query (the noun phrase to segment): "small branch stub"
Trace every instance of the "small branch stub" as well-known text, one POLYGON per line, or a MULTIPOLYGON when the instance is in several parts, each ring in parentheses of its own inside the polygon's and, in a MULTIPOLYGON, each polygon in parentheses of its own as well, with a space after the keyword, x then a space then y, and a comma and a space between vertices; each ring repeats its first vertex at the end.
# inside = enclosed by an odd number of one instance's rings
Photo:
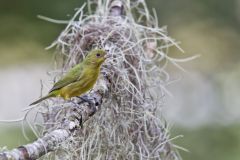
POLYGON ((110 14, 108 15, 113 16, 119 16, 123 15, 123 10, 124 12, 123 7, 124 9, 123 4, 124 3, 120 0, 115 0, 111 3, 110 8, 110 14))

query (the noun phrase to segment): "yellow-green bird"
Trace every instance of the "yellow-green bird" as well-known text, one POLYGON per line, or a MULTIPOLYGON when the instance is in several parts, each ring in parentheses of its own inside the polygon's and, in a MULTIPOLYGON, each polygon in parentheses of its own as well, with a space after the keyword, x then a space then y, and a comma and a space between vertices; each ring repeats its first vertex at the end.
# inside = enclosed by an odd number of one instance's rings
POLYGON ((107 55, 105 51, 101 49, 95 49, 91 51, 90 51, 84 60, 80 63, 75 66, 71 69, 69 71, 64 77, 54 84, 53 88, 49 91, 48 95, 47 95, 32 103, 29 105, 34 105, 42 101, 51 97, 61 97, 65 99, 66 100, 70 99, 72 97, 79 96, 88 91, 93 87, 96 82, 100 72, 100 68, 102 63, 104 62, 107 57, 107 55))

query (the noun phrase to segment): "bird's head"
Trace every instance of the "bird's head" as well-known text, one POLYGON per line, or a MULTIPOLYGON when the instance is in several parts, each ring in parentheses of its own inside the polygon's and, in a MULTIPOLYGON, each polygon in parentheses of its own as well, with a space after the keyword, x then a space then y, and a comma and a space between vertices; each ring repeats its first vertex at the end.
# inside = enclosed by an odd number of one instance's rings
POLYGON ((107 56, 107 55, 106 51, 105 51, 101 49, 95 49, 91 51, 90 51, 86 57, 84 61, 86 62, 84 63, 86 63, 93 66, 99 66, 106 60, 107 56))

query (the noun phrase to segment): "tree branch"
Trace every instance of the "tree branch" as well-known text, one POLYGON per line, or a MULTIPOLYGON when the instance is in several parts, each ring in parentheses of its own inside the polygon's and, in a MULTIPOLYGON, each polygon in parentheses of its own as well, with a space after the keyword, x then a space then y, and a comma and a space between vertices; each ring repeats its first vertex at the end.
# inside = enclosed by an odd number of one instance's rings
POLYGON ((2 153, 0 153, 0 160, 13 160, 11 159, 20 160, 30 160, 37 159, 46 154, 49 152, 56 150, 61 143, 68 139, 73 132, 77 129, 92 116, 99 110, 102 103, 102 100, 107 93, 109 88, 110 84, 106 76, 100 80, 101 82, 100 86, 96 87, 99 88, 88 95, 90 97, 94 100, 94 104, 87 104, 89 105, 78 107, 82 109, 78 111, 78 108, 74 108, 74 112, 78 112, 78 116, 72 115, 71 115, 66 119, 62 122, 62 127, 51 132, 46 134, 41 138, 32 143, 25 145, 19 147, 10 151, 6 151, 2 153))

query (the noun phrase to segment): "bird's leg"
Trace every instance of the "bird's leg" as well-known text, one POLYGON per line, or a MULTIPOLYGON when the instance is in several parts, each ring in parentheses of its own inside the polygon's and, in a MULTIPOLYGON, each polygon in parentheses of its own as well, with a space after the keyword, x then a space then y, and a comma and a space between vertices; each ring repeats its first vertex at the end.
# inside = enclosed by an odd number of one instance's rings
POLYGON ((90 104, 95 102, 95 100, 91 97, 87 95, 82 95, 84 96, 76 96, 80 99, 81 99, 80 103, 79 101, 78 104, 82 104, 82 103, 86 102, 90 104))

